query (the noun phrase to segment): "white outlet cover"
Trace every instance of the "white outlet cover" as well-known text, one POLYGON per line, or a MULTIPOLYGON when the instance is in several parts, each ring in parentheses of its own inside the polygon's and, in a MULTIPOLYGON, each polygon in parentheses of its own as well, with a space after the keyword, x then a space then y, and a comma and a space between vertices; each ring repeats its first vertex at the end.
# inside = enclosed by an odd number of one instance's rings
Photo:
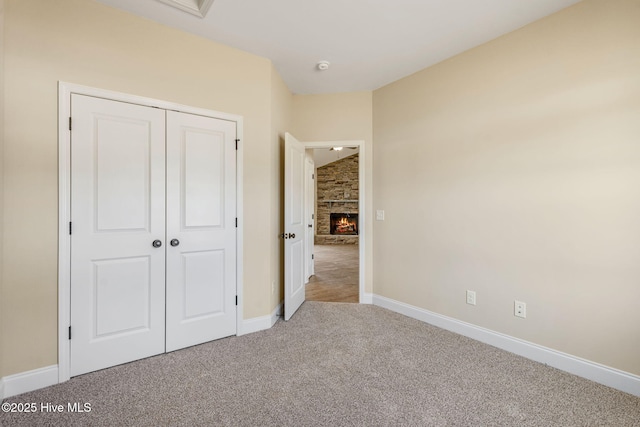
POLYGON ((476 295, 475 291, 467 290, 466 293, 466 300, 467 304, 474 305, 476 305, 476 295))
POLYGON ((524 318, 526 318, 526 303, 519 301, 515 300, 517 301, 514 301, 514 316, 524 318))

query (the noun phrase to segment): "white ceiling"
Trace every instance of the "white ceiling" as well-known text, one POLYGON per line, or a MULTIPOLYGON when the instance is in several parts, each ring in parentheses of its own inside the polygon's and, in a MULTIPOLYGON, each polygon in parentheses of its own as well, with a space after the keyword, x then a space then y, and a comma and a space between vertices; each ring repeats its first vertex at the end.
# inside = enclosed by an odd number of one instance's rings
MULTIPOLYGON (((580 1, 576 0, 291 0, 214 0, 204 19, 156 0, 97 0, 103 3, 167 25, 214 40, 270 59, 292 92, 299 94, 332 93, 375 89, 514 30, 580 1), (326 72, 315 69, 316 63, 322 60, 330 61, 331 67, 326 72)), ((182 2, 198 4, 198 0, 177 0, 182 2)))

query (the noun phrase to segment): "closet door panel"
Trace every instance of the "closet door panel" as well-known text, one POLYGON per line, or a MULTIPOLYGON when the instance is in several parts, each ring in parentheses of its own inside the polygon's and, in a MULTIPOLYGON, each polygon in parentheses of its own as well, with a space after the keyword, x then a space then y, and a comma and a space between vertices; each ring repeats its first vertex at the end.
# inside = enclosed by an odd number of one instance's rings
POLYGON ((167 240, 172 243, 167 248, 167 351, 173 350, 232 335, 236 333, 236 228, 235 224, 236 212, 236 153, 235 149, 236 129, 235 122, 188 114, 169 111, 167 115, 167 240))
POLYGON ((182 168, 184 172, 184 204, 183 229, 191 229, 199 227, 224 227, 225 187, 225 171, 224 158, 225 150, 223 133, 206 133, 193 130, 184 129, 184 147, 182 168))
POLYGON ((163 110, 81 95, 72 95, 71 101, 73 125, 71 136, 71 335, 71 375, 77 375, 161 353, 165 350, 165 247, 153 247, 153 240, 164 242, 165 226, 165 114, 163 110))

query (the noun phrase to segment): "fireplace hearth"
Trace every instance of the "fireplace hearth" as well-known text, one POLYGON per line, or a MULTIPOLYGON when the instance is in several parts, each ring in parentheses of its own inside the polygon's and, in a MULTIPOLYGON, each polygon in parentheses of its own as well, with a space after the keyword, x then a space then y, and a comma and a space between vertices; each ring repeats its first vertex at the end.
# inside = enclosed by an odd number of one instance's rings
POLYGON ((354 213, 330 213, 330 235, 358 235, 358 214, 354 213))

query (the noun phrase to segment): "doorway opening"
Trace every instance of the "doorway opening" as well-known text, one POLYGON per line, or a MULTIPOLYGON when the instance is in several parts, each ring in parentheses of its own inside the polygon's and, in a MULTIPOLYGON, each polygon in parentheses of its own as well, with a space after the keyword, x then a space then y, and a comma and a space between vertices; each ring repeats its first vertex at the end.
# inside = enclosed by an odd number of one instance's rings
POLYGON ((314 301, 358 303, 360 299, 360 238, 359 234, 360 192, 359 178, 360 166, 359 147, 343 147, 341 151, 330 147, 312 149, 315 166, 315 195, 314 272, 306 286, 306 299, 314 301))

